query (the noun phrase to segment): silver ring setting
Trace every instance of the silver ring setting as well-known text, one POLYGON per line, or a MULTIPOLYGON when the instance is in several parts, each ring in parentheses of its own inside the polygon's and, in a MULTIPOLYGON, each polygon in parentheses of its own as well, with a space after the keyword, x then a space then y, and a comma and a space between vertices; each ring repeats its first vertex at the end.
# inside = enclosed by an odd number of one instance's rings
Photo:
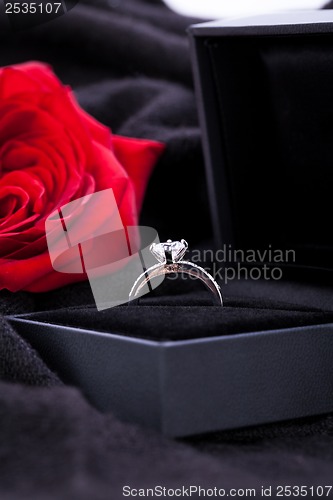
POLYGON ((214 301, 218 306, 223 306, 223 301, 220 287, 211 275, 204 269, 196 264, 189 261, 182 260, 188 249, 188 243, 183 239, 180 241, 175 241, 169 240, 164 243, 154 243, 150 246, 150 250, 153 256, 157 259, 158 263, 148 269, 139 276, 133 285, 129 295, 129 301, 136 299, 142 290, 150 281, 156 277, 182 273, 198 279, 203 282, 207 289, 213 293, 214 297, 214 301))

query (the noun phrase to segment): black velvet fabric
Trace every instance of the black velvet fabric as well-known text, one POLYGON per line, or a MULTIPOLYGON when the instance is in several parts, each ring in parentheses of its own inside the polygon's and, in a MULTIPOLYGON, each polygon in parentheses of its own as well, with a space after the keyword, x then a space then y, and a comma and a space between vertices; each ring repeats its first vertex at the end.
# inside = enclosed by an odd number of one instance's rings
MULTIPOLYGON (((0 499, 121 499, 124 484, 142 488, 160 484, 174 488, 195 483, 203 487, 246 488, 273 485, 330 484, 332 475, 333 420, 332 415, 175 441, 169 440, 149 430, 120 422, 112 414, 102 415, 90 406, 78 390, 64 386, 26 342, 21 339, 5 319, 5 315, 38 312, 44 321, 105 329, 107 324, 121 332, 150 337, 154 334, 152 325, 160 324, 163 338, 215 335, 222 330, 227 334, 259 329, 331 322, 333 313, 331 280, 321 275, 309 279, 301 272, 301 276, 288 278, 277 286, 276 282, 254 283, 248 281, 231 283, 225 290, 226 307, 223 312, 209 305, 208 297, 192 286, 188 294, 166 291, 164 295, 145 299, 143 305, 123 307, 102 313, 94 311, 91 291, 87 282, 40 295, 0 292, 0 499), (179 318, 185 321, 179 329, 179 318)), ((167 151, 155 171, 149 186, 141 221, 158 229, 161 238, 187 237, 191 246, 211 237, 211 231, 200 138, 185 29, 194 20, 178 17, 158 1, 128 0, 114 2, 82 1, 64 17, 26 31, 10 32, 5 25, 0 32, 1 47, 0 65, 33 59, 49 61, 64 82, 72 85, 83 107, 118 133, 166 141, 167 151), (183 203, 182 218, 170 199, 183 203), (176 171, 177 177, 170 194, 170 181, 176 171)))
POLYGON ((187 280, 180 287, 178 281, 170 280, 159 287, 156 292, 140 299, 139 304, 121 306, 103 311, 97 311, 95 305, 63 308, 36 313, 27 317, 36 321, 92 330, 106 333, 111 332, 117 334, 160 341, 170 340, 175 341, 238 334, 329 323, 333 323, 332 287, 307 283, 302 285, 296 281, 279 281, 270 286, 263 282, 252 282, 249 286, 246 280, 222 286, 225 307, 215 306, 209 291, 202 291, 196 282, 187 280), (275 294, 270 297, 270 289, 275 294))

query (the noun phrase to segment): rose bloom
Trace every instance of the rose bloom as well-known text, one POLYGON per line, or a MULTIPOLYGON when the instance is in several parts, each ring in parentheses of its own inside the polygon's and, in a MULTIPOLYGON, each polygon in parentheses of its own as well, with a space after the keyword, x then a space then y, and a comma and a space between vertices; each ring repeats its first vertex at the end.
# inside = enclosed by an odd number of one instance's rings
POLYGON ((124 226, 136 226, 147 182, 153 167, 164 150, 164 145, 158 142, 121 137, 111 134, 110 130, 92 118, 79 107, 70 89, 62 85, 47 65, 33 62, 0 69, 0 290, 40 292, 51 290, 87 278, 85 274, 65 274, 56 272, 52 266, 45 237, 45 221, 54 211, 72 201, 90 194, 112 188, 124 226))

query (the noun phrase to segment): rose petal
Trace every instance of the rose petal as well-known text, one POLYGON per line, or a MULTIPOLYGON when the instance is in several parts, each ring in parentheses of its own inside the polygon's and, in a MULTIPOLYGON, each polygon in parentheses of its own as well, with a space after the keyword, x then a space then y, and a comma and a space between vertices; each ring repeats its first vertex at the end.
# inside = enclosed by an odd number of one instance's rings
POLYGON ((56 78, 51 69, 48 65, 36 62, 31 62, 15 66, 5 67, 0 70, 0 100, 7 99, 22 93, 47 92, 55 91, 61 87, 60 81, 56 78))
MULTIPOLYGON (((57 273, 52 267, 46 244, 45 231, 45 222, 48 216, 57 209, 78 198, 109 188, 113 188, 123 225, 138 225, 138 209, 141 205, 145 188, 153 166, 165 148, 160 143, 144 140, 135 140, 112 135, 110 130, 85 113, 79 106, 69 88, 62 86, 49 67, 43 64, 33 62, 0 69, 0 283, 0 289, 5 288, 12 291, 25 290, 38 293, 88 278, 85 274, 57 273)), ((102 233, 108 226, 108 218, 112 217, 109 207, 96 206, 92 211, 84 214, 84 228, 79 218, 74 226, 73 237, 89 239, 96 232, 102 233)), ((71 259, 77 259, 77 251, 70 252, 67 269, 71 271, 71 259)), ((63 237, 59 232, 54 232, 54 238, 63 237)), ((74 214, 70 214, 66 223, 73 219, 74 214)))
POLYGON ((154 141, 140 139, 136 139, 113 135, 113 147, 115 155, 126 171, 133 183, 136 194, 136 207, 139 213, 141 208, 149 177, 156 163, 165 150, 165 145, 154 141))

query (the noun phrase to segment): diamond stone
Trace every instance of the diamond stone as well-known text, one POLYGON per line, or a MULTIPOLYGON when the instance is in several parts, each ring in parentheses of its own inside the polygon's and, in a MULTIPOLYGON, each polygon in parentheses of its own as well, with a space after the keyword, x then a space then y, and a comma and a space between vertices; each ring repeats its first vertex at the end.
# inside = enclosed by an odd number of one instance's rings
POLYGON ((165 263, 166 261, 166 257, 163 243, 159 243, 159 244, 154 243, 150 246, 150 250, 151 252, 157 260, 161 263, 165 263))
POLYGON ((177 241, 176 241, 171 244, 171 248, 172 262, 176 262, 180 261, 185 254, 188 248, 188 244, 185 240, 181 240, 181 242, 177 241))
POLYGON ((188 248, 188 245, 186 241, 182 239, 181 241, 176 241, 168 240, 167 242, 163 243, 156 244, 152 244, 150 248, 151 252, 160 263, 172 262, 175 263, 180 261, 185 254, 188 248))

